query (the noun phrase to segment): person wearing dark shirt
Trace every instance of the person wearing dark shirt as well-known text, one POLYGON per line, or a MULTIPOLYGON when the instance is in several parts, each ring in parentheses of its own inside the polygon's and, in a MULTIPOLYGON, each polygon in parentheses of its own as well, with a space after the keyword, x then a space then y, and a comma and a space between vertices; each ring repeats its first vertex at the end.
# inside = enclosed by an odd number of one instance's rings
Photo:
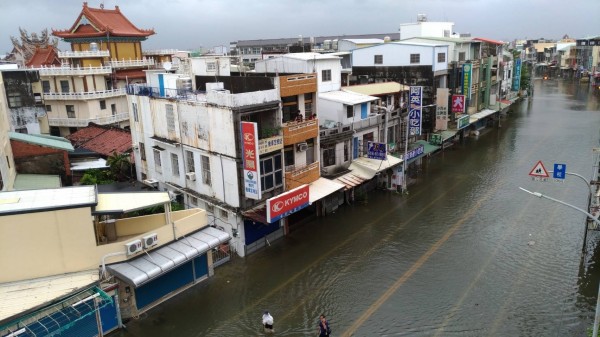
POLYGON ((329 325, 328 321, 326 319, 324 314, 321 314, 319 318, 319 337, 326 337, 330 336, 331 331, 329 325))

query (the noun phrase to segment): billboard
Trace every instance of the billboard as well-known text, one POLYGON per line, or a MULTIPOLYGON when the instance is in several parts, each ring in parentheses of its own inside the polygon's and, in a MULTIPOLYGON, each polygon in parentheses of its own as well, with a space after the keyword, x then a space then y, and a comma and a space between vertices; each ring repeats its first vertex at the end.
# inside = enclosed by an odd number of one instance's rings
POLYGON ((452 95, 452 113, 464 113, 465 111, 465 95, 452 95))
POLYGON ((371 142, 369 140, 368 144, 367 153, 367 157, 373 159, 386 160, 386 149, 387 147, 385 143, 381 143, 371 142))
POLYGON ((258 138, 257 123, 249 122, 241 122, 241 129, 242 151, 244 175, 244 184, 245 196, 252 199, 261 200, 260 172, 259 163, 259 155, 258 138))
POLYGON ((513 83, 512 90, 515 91, 519 91, 520 89, 521 68, 521 60, 522 59, 518 58, 515 61, 514 71, 513 78, 513 83))
POLYGON ((271 223, 298 211, 303 208, 309 205, 309 185, 306 184, 269 199, 268 198, 266 203, 267 209, 267 222, 271 223))
POLYGON ((449 88, 437 88, 436 93, 436 130, 447 130, 448 126, 448 110, 449 88))
POLYGON ((409 135, 413 136, 417 135, 421 135, 422 117, 422 100, 423 86, 411 86, 409 93, 409 108, 408 119, 409 135))
POLYGON ((465 97, 467 99, 471 99, 472 74, 472 65, 469 63, 465 63, 462 68, 463 74, 461 81, 462 93, 465 97))

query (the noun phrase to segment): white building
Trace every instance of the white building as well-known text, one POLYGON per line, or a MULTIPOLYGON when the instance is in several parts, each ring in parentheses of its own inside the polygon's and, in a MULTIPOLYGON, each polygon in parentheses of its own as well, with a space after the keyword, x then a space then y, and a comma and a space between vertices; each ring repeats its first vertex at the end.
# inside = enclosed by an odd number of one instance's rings
POLYGON ((400 40, 403 40, 415 37, 451 37, 455 36, 454 31, 454 22, 429 22, 424 14, 418 14, 417 22, 411 23, 400 24, 400 40))

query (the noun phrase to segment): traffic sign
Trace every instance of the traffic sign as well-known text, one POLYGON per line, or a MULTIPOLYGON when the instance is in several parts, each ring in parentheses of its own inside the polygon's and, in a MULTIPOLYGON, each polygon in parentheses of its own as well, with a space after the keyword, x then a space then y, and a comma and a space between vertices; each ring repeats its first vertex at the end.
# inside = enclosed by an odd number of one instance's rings
POLYGON ((565 179, 566 173, 566 165, 564 164, 559 164, 555 163, 554 166, 553 174, 553 178, 558 179, 565 179))
POLYGON ((530 172, 529 175, 533 177, 548 178, 549 176, 548 172, 545 168, 541 160, 537 162, 537 163, 530 172))

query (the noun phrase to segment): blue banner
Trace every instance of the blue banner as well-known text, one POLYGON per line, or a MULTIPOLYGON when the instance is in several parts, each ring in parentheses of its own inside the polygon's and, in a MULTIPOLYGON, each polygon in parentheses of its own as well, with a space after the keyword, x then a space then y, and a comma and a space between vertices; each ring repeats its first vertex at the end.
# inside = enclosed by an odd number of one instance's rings
POLYGON ((515 91, 519 91, 520 89, 521 66, 521 59, 519 58, 515 60, 515 64, 513 78, 513 85, 512 90, 515 91))
POLYGON ((421 135, 422 119, 422 93, 423 89, 422 86, 411 86, 409 94, 409 110, 408 119, 409 135, 413 136, 416 135, 421 135))
POLYGON ((424 147, 425 146, 421 145, 420 146, 407 152, 405 156, 405 160, 408 161, 423 154, 424 152, 424 147))
POLYGON ((386 144, 382 143, 368 142, 367 155, 367 157, 373 159, 386 160, 386 144))

